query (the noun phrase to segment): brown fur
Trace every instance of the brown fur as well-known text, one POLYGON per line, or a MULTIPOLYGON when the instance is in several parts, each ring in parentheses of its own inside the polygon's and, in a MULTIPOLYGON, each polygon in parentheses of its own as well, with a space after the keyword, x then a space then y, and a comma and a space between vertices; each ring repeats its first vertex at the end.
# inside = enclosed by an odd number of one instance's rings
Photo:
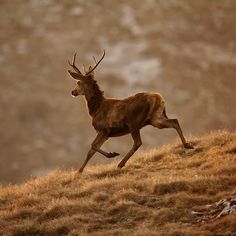
POLYGON ((131 149, 121 161, 117 167, 122 168, 128 160, 142 144, 140 133, 140 129, 147 125, 151 125, 158 128, 175 128, 177 131, 185 148, 192 148, 192 145, 186 142, 177 119, 168 119, 165 109, 164 100, 160 94, 156 93, 146 93, 148 92, 139 93, 121 100, 110 98, 106 98, 94 78, 93 70, 94 70, 103 58, 105 54, 105 51, 101 60, 95 65, 94 69, 90 66, 90 71, 84 75, 80 71, 75 65, 75 54, 73 64, 70 64, 76 72, 71 71, 69 70, 70 75, 75 79, 79 80, 76 87, 72 92, 72 96, 85 95, 89 112, 92 118, 92 122, 93 126, 97 132, 97 136, 93 142, 89 151, 86 159, 79 171, 82 172, 90 158, 97 152, 101 153, 108 158, 114 157, 120 154, 115 152, 111 153, 106 152, 100 149, 102 145, 108 138, 120 136, 130 133, 134 141, 133 147, 131 149))

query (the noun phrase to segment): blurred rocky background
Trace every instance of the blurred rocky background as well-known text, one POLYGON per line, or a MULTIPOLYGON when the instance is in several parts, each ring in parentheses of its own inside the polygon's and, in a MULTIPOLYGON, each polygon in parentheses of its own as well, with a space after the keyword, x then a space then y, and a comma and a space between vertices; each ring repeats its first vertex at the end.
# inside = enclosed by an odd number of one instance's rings
MULTIPOLYGON (((122 98, 141 91, 149 91, 160 92, 166 100, 167 114, 172 118, 178 118, 182 126, 184 133, 188 136, 206 133, 212 130, 225 128, 231 130, 236 130, 236 101, 235 97, 236 85, 236 0, 200 0, 196 1, 182 0, 148 0, 144 1, 76 0, 1 0, 0 13, 0 176, 0 184, 20 182, 27 178, 42 175, 56 168, 76 168, 80 166, 95 135, 84 101, 82 97, 74 99, 69 95, 75 84, 67 73, 68 65, 67 60, 72 58, 74 52, 78 51, 78 62, 80 66, 94 63, 92 56, 99 57, 105 48, 107 56, 96 70, 96 78, 107 96, 122 98)), ((147 127, 142 130, 143 150, 177 141, 178 137, 174 130, 161 130, 147 127)), ((132 139, 128 136, 110 139, 104 146, 105 150, 120 152, 123 156, 132 145, 132 139)), ((109 161, 97 153, 89 164, 104 163, 109 161)))

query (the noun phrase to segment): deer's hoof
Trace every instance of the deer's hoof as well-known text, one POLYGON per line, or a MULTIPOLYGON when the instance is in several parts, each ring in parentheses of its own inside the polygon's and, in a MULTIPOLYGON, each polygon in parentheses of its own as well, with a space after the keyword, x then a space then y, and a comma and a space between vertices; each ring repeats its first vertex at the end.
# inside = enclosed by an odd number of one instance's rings
POLYGON ((190 143, 186 143, 184 146, 184 148, 189 149, 194 149, 194 146, 190 143))
POLYGON ((114 152, 110 152, 112 153, 108 153, 108 158, 112 158, 117 156, 121 154, 114 152))
POLYGON ((120 169, 124 167, 124 164, 123 163, 119 163, 117 167, 120 169))

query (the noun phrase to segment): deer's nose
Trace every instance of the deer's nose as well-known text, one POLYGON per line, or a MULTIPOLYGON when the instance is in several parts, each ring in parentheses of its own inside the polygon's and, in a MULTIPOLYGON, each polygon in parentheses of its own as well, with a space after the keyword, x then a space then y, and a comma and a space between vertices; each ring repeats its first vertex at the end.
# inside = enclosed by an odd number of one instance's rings
POLYGON ((78 94, 76 90, 73 90, 71 94, 73 95, 71 96, 77 96, 78 94))

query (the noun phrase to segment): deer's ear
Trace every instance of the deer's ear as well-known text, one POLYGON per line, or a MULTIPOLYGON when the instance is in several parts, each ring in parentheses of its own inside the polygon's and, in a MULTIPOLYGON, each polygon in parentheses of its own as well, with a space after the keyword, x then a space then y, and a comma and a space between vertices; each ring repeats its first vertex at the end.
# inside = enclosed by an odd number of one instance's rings
POLYGON ((84 76, 81 74, 74 72, 70 70, 68 70, 69 73, 74 79, 79 80, 84 80, 84 76))

